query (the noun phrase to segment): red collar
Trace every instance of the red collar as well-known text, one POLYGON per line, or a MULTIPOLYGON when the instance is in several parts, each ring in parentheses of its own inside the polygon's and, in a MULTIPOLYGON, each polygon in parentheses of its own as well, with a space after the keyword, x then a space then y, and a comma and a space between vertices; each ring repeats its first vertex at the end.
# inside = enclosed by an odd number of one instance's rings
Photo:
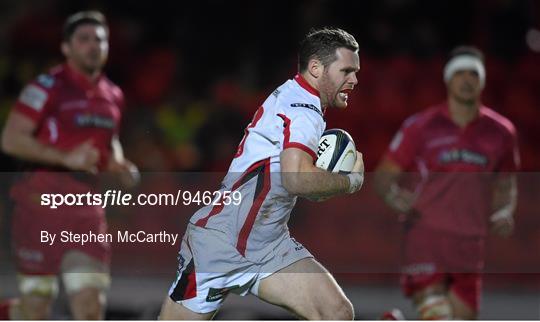
POLYGON ((301 74, 297 74, 294 78, 295 80, 300 86, 313 95, 320 97, 319 92, 305 80, 301 74))
POLYGON ((74 69, 67 63, 64 64, 64 69, 69 77, 71 79, 78 85, 85 90, 89 90, 93 89, 98 85, 101 80, 104 74, 100 74, 97 78, 95 82, 93 82, 85 75, 78 71, 74 69))
MULTIPOLYGON (((458 126, 454 121, 450 115, 449 106, 448 102, 445 101, 445 102, 441 104, 440 111, 441 115, 442 115, 455 125, 458 126)), ((485 114, 485 106, 480 104, 477 117, 470 122, 464 127, 468 127, 482 120, 485 114)))

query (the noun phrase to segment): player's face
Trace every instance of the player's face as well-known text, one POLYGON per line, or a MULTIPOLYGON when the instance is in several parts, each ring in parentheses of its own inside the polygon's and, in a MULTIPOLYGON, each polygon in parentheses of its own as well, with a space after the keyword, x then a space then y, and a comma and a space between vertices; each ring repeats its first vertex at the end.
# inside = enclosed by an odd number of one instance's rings
POLYGON ((482 89, 479 77, 476 71, 470 70, 461 70, 456 72, 455 72, 453 76, 447 86, 449 95, 455 99, 462 102, 467 103, 472 103, 476 101, 480 96, 482 89))
POLYGON ((91 24, 84 24, 77 27, 70 40, 66 44, 66 48, 65 53, 68 59, 72 61, 75 65, 83 71, 89 73, 93 73, 100 70, 104 65, 107 59, 109 46, 107 31, 103 26, 91 24))
POLYGON ((348 94, 358 82, 356 75, 360 68, 360 63, 358 53, 345 48, 338 48, 336 51, 336 55, 337 59, 328 66, 325 67, 319 85, 319 89, 321 97, 321 102, 323 106, 332 106, 340 108, 346 108, 347 104, 348 94))

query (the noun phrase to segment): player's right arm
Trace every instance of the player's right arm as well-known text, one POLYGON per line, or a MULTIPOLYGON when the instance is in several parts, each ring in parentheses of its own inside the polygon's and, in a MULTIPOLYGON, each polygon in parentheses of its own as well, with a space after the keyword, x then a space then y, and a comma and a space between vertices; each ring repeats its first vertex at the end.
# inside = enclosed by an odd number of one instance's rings
POLYGON ((374 180, 375 188, 377 193, 391 209, 401 213, 409 213, 412 209, 414 201, 414 195, 409 191, 400 187, 398 183, 403 171, 399 164, 389 158, 385 157, 376 168, 374 180))
POLYGON ((398 183, 405 169, 411 167, 413 163, 419 147, 420 138, 419 133, 414 122, 417 117, 413 116, 405 121, 401 128, 396 134, 393 139, 386 154, 376 168, 374 179, 375 189, 378 194, 390 208, 398 212, 406 214, 412 214, 413 206, 415 198, 413 193, 399 186, 398 183))
POLYGON ((282 185, 291 194, 315 199, 320 198, 326 198, 337 195, 347 193, 353 193, 360 189, 363 180, 364 168, 362 154, 357 151, 357 159, 351 174, 347 175, 343 175, 329 172, 319 169, 314 165, 312 156, 303 150, 298 148, 287 148, 281 152, 280 156, 282 185))
POLYGON ((502 158, 496 170, 498 172, 495 179, 493 188, 492 211, 490 218, 490 229, 493 234, 503 237, 509 237, 512 233, 514 229, 514 214, 516 209, 518 190, 516 173, 520 167, 520 159, 517 141, 517 136, 515 128, 511 126, 507 147, 502 155, 502 158))
POLYGON ((293 100, 283 100, 282 105, 282 113, 270 116, 283 121, 283 149, 280 154, 281 174, 282 183, 285 189, 291 194, 321 201, 333 196, 346 193, 353 193, 359 190, 363 182, 364 170, 362 155, 357 152, 357 160, 350 175, 344 175, 325 171, 316 167, 315 162, 319 139, 324 130, 324 122, 321 113, 316 112, 317 107, 308 103, 302 104, 292 104, 293 100), (304 105, 314 107, 308 110, 304 105))
POLYGON ((66 152, 40 142, 35 138, 35 133, 46 112, 50 107, 52 99, 51 90, 41 86, 37 81, 28 85, 27 84, 15 106, 10 113, 8 117, 2 133, 2 140, 1 142, 2 150, 7 154, 22 160, 54 166, 60 166, 72 170, 77 170, 93 172, 97 170, 96 165, 99 159, 99 154, 90 141, 85 142, 66 152))
POLYGON ((64 152, 50 146, 40 143, 33 135, 36 129, 36 125, 33 120, 22 114, 16 111, 12 111, 8 117, 6 124, 2 133, 2 150, 7 154, 22 160, 55 166, 60 166, 72 170, 86 171, 95 173, 97 170, 96 165, 99 159, 99 152, 95 149, 90 141, 86 141, 68 152, 64 152))

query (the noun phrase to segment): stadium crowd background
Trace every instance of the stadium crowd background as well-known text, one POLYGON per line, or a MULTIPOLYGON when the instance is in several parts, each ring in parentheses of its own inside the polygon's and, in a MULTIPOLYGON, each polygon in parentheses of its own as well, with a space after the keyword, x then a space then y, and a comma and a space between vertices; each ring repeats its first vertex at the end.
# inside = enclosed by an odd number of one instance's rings
MULTIPOLYGON (((296 42, 313 26, 338 26, 354 34, 360 45, 361 70, 358 75, 359 84, 350 96, 346 112, 328 111, 327 128, 340 127, 349 131, 364 154, 367 171, 372 171, 402 121, 408 116, 445 99, 442 71, 448 50, 460 44, 474 44, 486 53, 487 84, 483 102, 511 119, 518 130, 523 172, 520 176, 520 203, 518 207, 516 235, 509 240, 491 240, 488 259, 492 272, 505 273, 506 281, 500 278, 495 287, 513 285, 538 290, 538 279, 514 274, 540 272, 540 223, 537 204, 540 188, 540 154, 538 150, 540 133, 540 2, 531 0, 457 0, 449 1, 405 0, 357 1, 158 1, 8 1, 0 3, 0 123, 1 125, 24 84, 63 59, 59 50, 62 23, 69 14, 82 9, 99 9, 106 15, 110 28, 110 58, 106 69, 108 76, 125 90, 127 105, 121 135, 126 154, 145 173, 163 173, 145 182, 140 191, 176 189, 175 176, 163 174, 195 171, 208 173, 207 181, 215 185, 226 170, 253 112, 273 89, 296 73, 296 42)), ((396 278, 385 276, 397 267, 399 246, 399 224, 368 187, 358 200, 340 198, 325 205, 301 204, 291 223, 293 233, 330 268, 342 273, 360 273, 349 255, 355 250, 370 277, 347 276, 341 277, 351 283, 397 283, 396 278), (328 215, 336 206, 345 210, 329 225, 328 215)), ((177 248, 118 246, 113 256, 113 271, 136 275, 147 267, 147 273, 172 278, 177 248)), ((135 227, 158 231, 164 228, 180 232, 193 208, 167 209, 149 216, 150 208, 117 209, 109 217, 110 230, 135 227)), ((7 185, 3 184, 0 215, 0 267, 9 257, 8 235, 9 209, 7 185)), ((17 171, 14 161, 2 154, 0 161, 3 172, 17 171)))

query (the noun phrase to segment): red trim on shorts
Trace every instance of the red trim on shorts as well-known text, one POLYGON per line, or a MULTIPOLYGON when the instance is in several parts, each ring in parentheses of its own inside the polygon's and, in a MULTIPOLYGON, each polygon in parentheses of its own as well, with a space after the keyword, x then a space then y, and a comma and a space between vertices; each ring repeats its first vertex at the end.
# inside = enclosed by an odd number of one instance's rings
POLYGON ((279 113, 281 114, 276 114, 281 118, 282 118, 285 124, 284 123, 284 128, 283 132, 284 134, 284 138, 283 149, 292 148, 297 148, 307 153, 311 156, 313 160, 317 160, 317 156, 316 154, 312 149, 301 143, 295 142, 290 142, 290 125, 291 121, 286 115, 279 113))
MULTIPOLYGON (((198 220, 194 225, 204 228, 210 218, 218 214, 223 210, 224 206, 223 200, 226 196, 222 195, 219 203, 215 205, 207 216, 198 220)), ((233 185, 231 191, 236 191, 241 185, 245 183, 244 181, 245 177, 259 167, 267 162, 269 163, 269 159, 265 159, 255 163, 248 168, 242 175, 233 185)))
MULTIPOLYGON (((244 257, 248 238, 255 222, 257 215, 262 205, 265 200, 267 195, 270 190, 271 185, 270 178, 270 159, 265 159, 264 169, 263 186, 261 191, 256 195, 250 210, 243 225, 239 235, 236 248, 244 257)), ((256 179, 259 180, 260 178, 256 179)))
POLYGON ((193 298, 197 296, 196 274, 196 273, 193 271, 189 273, 188 278, 187 276, 188 281, 184 295, 184 299, 188 299, 193 298))
POLYGON ((313 95, 320 97, 319 94, 318 90, 317 90, 306 81, 301 74, 297 74, 294 78, 295 80, 300 86, 313 95))

